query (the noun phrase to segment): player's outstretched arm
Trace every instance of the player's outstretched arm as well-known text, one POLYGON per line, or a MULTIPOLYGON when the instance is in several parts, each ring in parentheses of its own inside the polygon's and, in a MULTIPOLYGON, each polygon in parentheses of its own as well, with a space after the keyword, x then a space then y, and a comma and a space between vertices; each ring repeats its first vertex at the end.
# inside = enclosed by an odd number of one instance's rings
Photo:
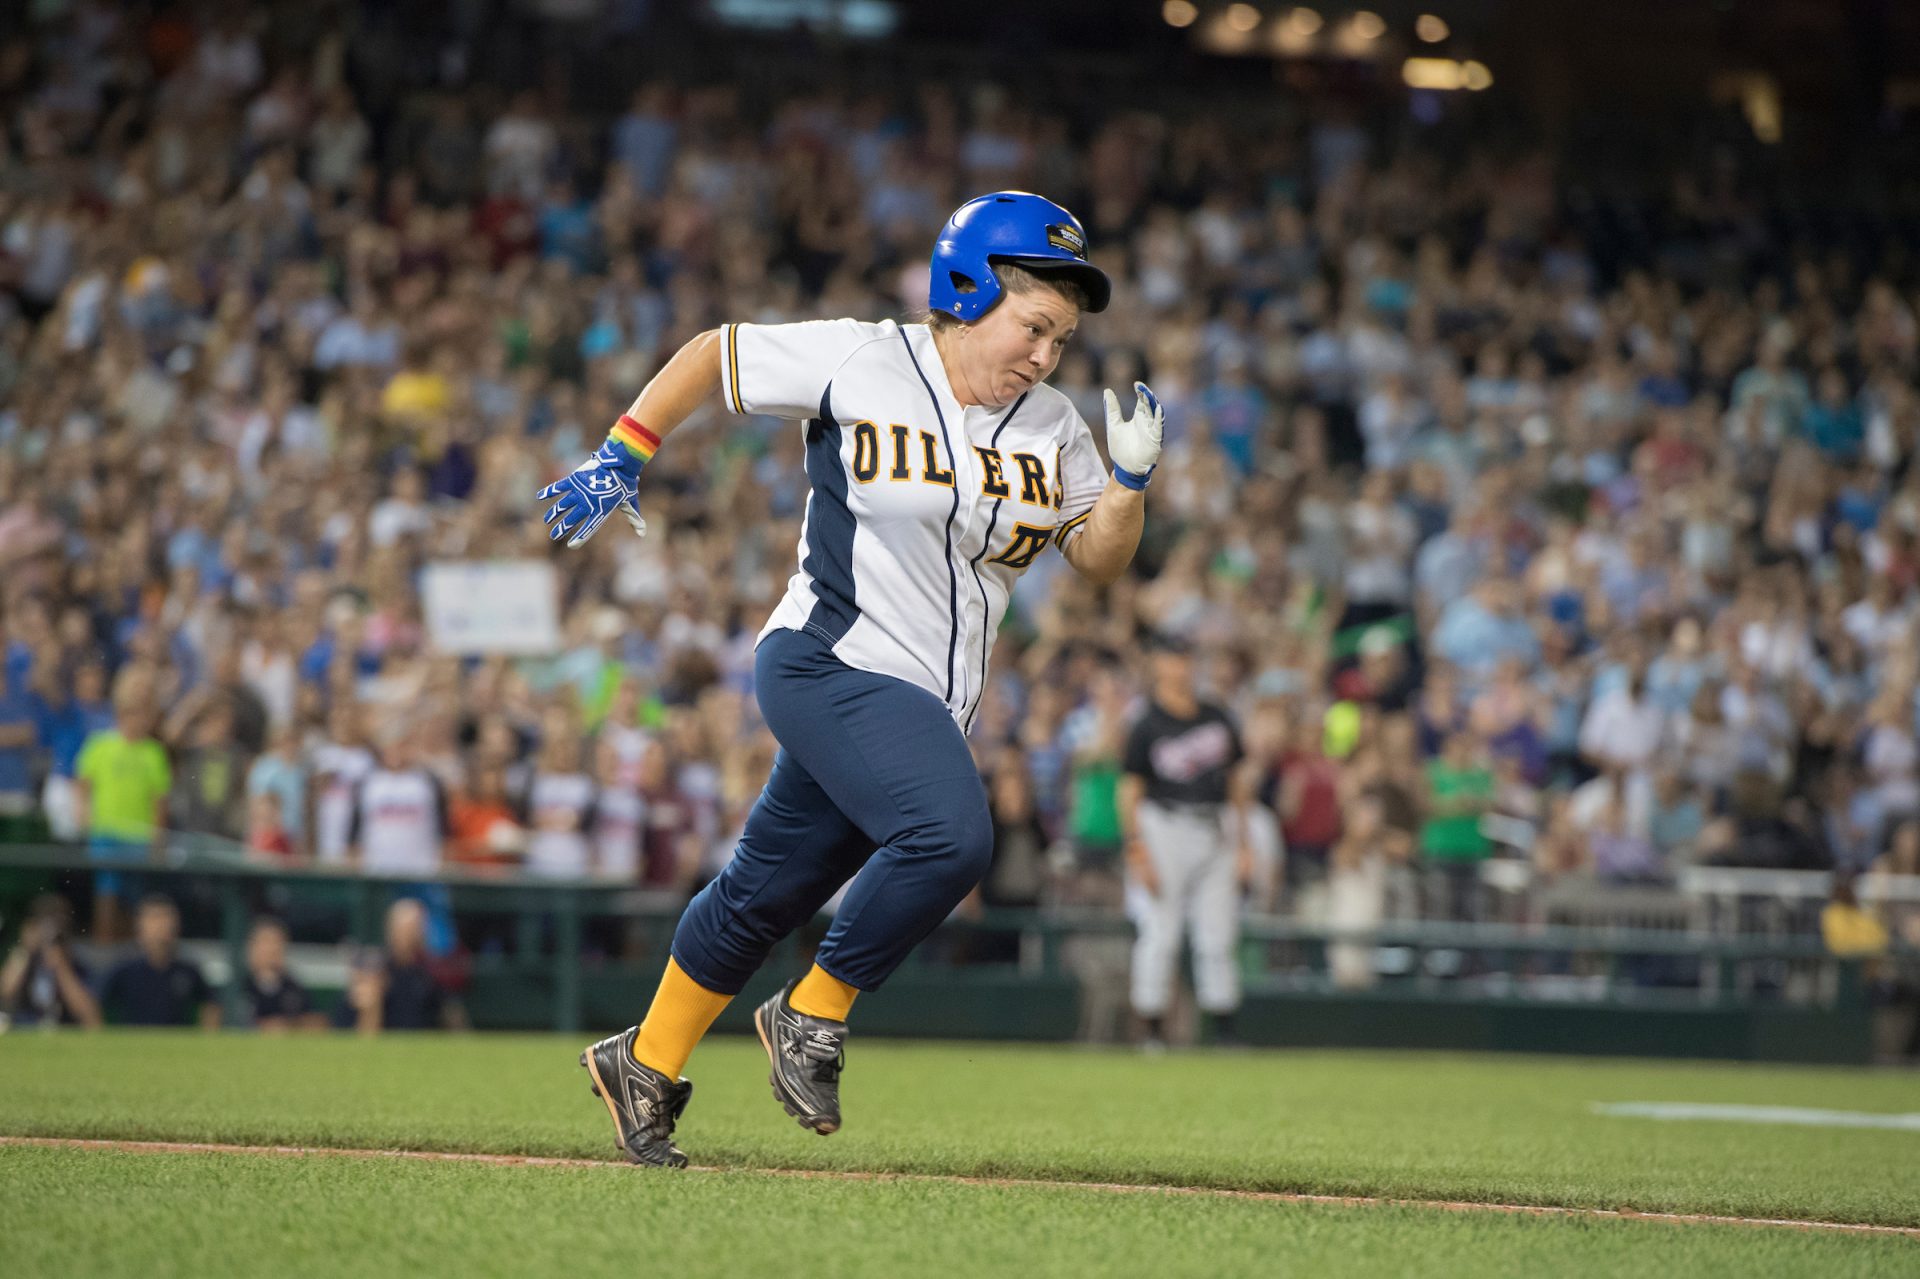
POLYGON ((663 439, 689 417, 707 397, 718 392, 721 386, 721 333, 716 329, 702 332, 682 346, 649 382, 630 407, 626 416, 643 425, 657 437, 663 439))
POLYGON ((1084 577, 1098 585, 1110 585, 1125 572, 1139 544, 1144 524, 1144 491, 1129 488, 1117 479, 1110 479, 1097 500, 1079 536, 1064 546, 1063 553, 1071 566, 1084 577))
POLYGON ((688 341, 655 375, 615 425, 601 448, 570 475, 540 491, 539 500, 553 502, 543 516, 553 541, 565 537, 570 548, 586 542, 615 510, 621 511, 638 534, 644 536, 645 526, 636 503, 639 473, 667 435, 690 416, 704 399, 718 391, 721 385, 721 347, 719 330, 709 330, 688 341))
POLYGON ((1133 415, 1124 418, 1113 390, 1104 392, 1108 453, 1115 469, 1092 509, 1080 535, 1062 546, 1068 562, 1083 576, 1101 585, 1111 584, 1124 572, 1138 547, 1144 524, 1144 493, 1161 451, 1164 413, 1155 395, 1144 383, 1135 382, 1136 403, 1133 415))

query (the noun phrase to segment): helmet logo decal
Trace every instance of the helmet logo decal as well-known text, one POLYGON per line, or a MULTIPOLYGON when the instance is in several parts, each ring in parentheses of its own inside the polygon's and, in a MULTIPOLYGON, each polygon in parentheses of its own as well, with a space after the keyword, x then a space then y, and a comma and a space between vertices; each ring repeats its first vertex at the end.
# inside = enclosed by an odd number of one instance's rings
POLYGON ((1061 224, 1051 224, 1046 228, 1047 242, 1052 247, 1066 252, 1083 261, 1086 257, 1086 248, 1084 239, 1080 232, 1072 226, 1061 224))

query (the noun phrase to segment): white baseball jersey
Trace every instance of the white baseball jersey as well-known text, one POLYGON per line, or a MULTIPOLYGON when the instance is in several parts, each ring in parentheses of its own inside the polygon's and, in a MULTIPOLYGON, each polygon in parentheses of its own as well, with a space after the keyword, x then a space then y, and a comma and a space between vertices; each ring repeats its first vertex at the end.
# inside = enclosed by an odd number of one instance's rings
POLYGON ((598 788, 591 777, 581 773, 561 774, 536 772, 529 788, 527 801, 530 829, 524 866, 528 874, 548 877, 579 878, 589 874, 591 858, 590 828, 598 788))
POLYGON ((595 806, 591 833, 596 859, 594 870, 597 875, 635 883, 641 876, 641 847, 647 810, 646 798, 633 786, 615 785, 601 788, 595 806))
POLYGON ((446 793, 437 778, 425 768, 394 769, 376 768, 363 777, 356 790, 350 840, 361 847, 361 866, 370 873, 434 875, 441 867, 443 841, 449 826, 446 793))
POLYGON ((963 407, 954 396, 928 326, 836 320, 777 325, 733 324, 722 328, 723 393, 729 410, 806 421, 806 468, 812 486, 799 545, 800 568, 763 631, 802 629, 818 636, 849 666, 904 679, 940 697, 963 730, 971 726, 984 686, 992 645, 1016 579, 1051 542, 1062 547, 1078 535, 1107 478, 1090 431, 1066 396, 1043 383, 1006 408, 963 407))
POLYGON ((315 844, 317 860, 325 865, 345 861, 350 839, 358 783, 377 768, 376 757, 364 747, 340 744, 328 741, 312 750, 311 761, 317 782, 315 804, 315 844))

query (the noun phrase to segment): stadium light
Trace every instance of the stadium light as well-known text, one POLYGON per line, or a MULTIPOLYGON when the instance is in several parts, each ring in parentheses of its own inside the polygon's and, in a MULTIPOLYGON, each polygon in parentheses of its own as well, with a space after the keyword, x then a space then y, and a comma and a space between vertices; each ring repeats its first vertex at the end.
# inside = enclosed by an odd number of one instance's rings
POLYGON ((1198 7, 1190 0, 1165 0, 1162 9, 1163 20, 1169 25, 1176 28, 1184 28, 1189 26, 1198 18, 1198 7))
POLYGON ((1427 90, 1450 91, 1462 88, 1463 72, 1461 65, 1453 59, 1428 57, 1408 57, 1403 64, 1402 72, 1403 80, 1410 88, 1427 90))
POLYGON ((1445 41, 1450 34, 1450 28, 1443 18, 1433 14, 1423 14, 1418 17, 1415 26, 1416 34, 1421 41, 1428 43, 1439 43, 1445 41))
POLYGON ((1291 10, 1286 19, 1285 28, 1300 38, 1310 37, 1318 32, 1324 24, 1321 15, 1311 8, 1300 6, 1291 10))
POLYGON ((1215 55, 1235 57, 1258 53, 1259 48, 1254 32, 1260 21, 1259 11, 1251 4, 1239 3, 1220 9, 1214 9, 1197 18, 1194 37, 1199 47, 1215 55))
POLYGON ((1357 59, 1368 59, 1377 55, 1376 43, 1385 30, 1385 22, 1374 12, 1361 10, 1350 15, 1337 27, 1333 42, 1337 52, 1346 57, 1357 59))
POLYGON ((1494 79, 1490 70, 1484 63, 1472 60, 1464 62, 1442 57, 1409 57, 1403 62, 1402 79, 1410 88, 1439 91, 1469 90, 1480 91, 1491 87, 1494 79))

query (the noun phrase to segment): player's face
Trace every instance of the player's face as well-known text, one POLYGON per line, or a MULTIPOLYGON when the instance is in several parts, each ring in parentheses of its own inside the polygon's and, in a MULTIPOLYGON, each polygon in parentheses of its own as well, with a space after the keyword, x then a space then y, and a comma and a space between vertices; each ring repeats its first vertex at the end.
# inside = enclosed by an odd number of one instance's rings
POLYGON ((984 406, 996 408, 1010 404, 1049 376, 1057 366, 1079 320, 1079 308, 1048 287, 1011 295, 970 328, 963 348, 967 365, 966 379, 984 406))

